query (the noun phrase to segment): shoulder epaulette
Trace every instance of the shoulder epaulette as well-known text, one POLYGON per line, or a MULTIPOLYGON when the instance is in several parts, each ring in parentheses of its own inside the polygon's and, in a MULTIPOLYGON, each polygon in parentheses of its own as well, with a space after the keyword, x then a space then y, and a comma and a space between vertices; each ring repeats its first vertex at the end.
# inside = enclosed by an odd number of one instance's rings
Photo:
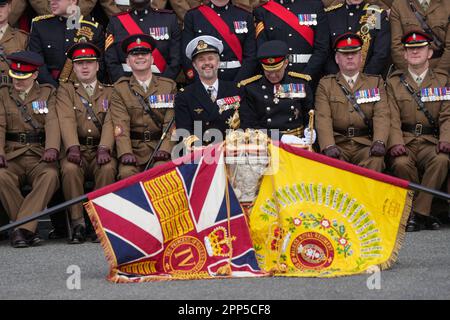
POLYGON ((154 75, 156 76, 154 77, 160 81, 163 81, 175 84, 175 81, 171 79, 166 77, 154 75))
POLYGON ((238 8, 247 12, 248 13, 253 13, 251 12, 253 11, 239 3, 237 3, 233 5, 238 8))
POLYGON ((176 13, 172 10, 168 9, 166 9, 152 8, 154 11, 162 13, 176 13))
POLYGON ((327 75, 326 75, 322 77, 323 79, 332 78, 336 78, 337 74, 329 74, 327 75))
POLYGON ((198 7, 205 5, 202 3, 197 5, 196 5, 186 11, 187 12, 194 10, 198 8, 200 8, 198 7))
POLYGON ((113 84, 110 84, 100 83, 101 86, 106 87, 113 87, 113 84))
POLYGON ((39 83, 40 88, 48 88, 54 90, 52 89, 56 89, 55 86, 51 85, 53 84, 47 83, 39 83))
POLYGON ((85 23, 91 25, 96 28, 98 28, 99 23, 98 22, 85 20, 83 16, 81 16, 79 22, 81 23, 85 23))
POLYGON ((311 81, 312 80, 311 76, 310 76, 306 74, 299 73, 291 71, 287 73, 289 74, 288 75, 292 77, 303 79, 307 81, 311 81))
POLYGON ((259 1, 261 2, 252 9, 255 10, 257 8, 264 6, 266 4, 267 4, 268 1, 261 1, 263 2, 259 1))
POLYGON ((111 15, 115 17, 118 16, 127 14, 131 13, 128 11, 124 11, 122 12, 111 15))
POLYGON ((239 89, 241 86, 245 86, 251 83, 260 79, 261 77, 262 79, 262 75, 256 75, 247 79, 245 79, 239 82, 237 86, 238 86, 239 89))
POLYGON ((442 69, 433 69, 435 68, 431 69, 432 71, 433 72, 437 74, 442 75, 448 77, 449 75, 450 74, 446 71, 442 69))
POLYGON ((123 76, 117 80, 114 84, 115 85, 125 81, 129 81, 131 77, 129 76, 123 76))
POLYGON ((375 11, 379 13, 382 13, 384 10, 383 9, 378 7, 379 6, 375 6, 374 5, 370 3, 366 3, 364 7, 363 6, 363 10, 367 10, 366 11, 371 7, 370 9, 375 11), (379 8, 377 9, 376 7, 377 7, 379 8))
POLYGON ((32 19, 33 24, 35 22, 36 22, 47 19, 54 17, 56 15, 50 14, 48 15, 44 15, 38 16, 32 19))
POLYGON ((325 8, 324 7, 324 12, 329 12, 337 9, 343 6, 344 4, 342 3, 341 3, 325 8))

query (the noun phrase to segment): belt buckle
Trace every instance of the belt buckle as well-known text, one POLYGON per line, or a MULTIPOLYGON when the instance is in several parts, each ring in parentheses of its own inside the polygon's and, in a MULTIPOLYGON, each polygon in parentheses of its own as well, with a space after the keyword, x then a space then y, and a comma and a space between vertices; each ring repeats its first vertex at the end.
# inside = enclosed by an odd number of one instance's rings
POLYGON ((19 142, 22 144, 26 144, 27 142, 27 134, 25 133, 19 133, 19 142))
POLYGON ((92 137, 86 137, 86 146, 94 146, 94 138, 92 137))
POLYGON ((347 130, 347 137, 352 138, 354 137, 355 133, 355 128, 353 127, 349 127, 347 130))
POLYGON ((419 124, 416 124, 414 132, 416 136, 418 136, 422 135, 422 131, 423 127, 422 124, 418 123, 419 124))
POLYGON ((146 142, 151 141, 151 132, 149 131, 144 131, 143 133, 144 141, 146 142))

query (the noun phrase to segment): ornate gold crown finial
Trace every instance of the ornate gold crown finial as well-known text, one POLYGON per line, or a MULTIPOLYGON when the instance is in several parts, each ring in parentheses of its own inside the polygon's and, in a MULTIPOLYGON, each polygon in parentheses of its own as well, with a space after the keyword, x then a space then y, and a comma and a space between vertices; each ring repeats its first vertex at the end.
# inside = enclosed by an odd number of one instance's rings
POLYGON ((223 226, 216 227, 206 238, 205 236, 204 240, 205 246, 210 257, 211 256, 215 256, 228 257, 231 252, 231 242, 237 238, 233 237, 229 237, 227 231, 223 226))

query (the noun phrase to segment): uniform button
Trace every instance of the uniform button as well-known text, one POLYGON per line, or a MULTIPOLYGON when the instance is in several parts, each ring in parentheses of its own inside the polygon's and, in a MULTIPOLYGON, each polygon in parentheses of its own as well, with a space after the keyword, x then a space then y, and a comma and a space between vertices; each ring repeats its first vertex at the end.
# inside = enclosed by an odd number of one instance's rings
POLYGON ((290 63, 289 62, 289 66, 292 66, 294 64, 290 63))
POLYGON ((87 119, 90 120, 91 120, 91 117, 89 115, 87 119))
POLYGON ((89 106, 92 107, 92 103, 89 103, 89 106))
POLYGON ((288 6, 287 9, 288 10, 290 11, 290 8, 288 6))
POLYGON ((74 105, 73 109, 76 110, 76 107, 74 105))
POLYGON ((267 107, 266 110, 269 111, 272 109, 269 107, 267 107))
POLYGON ((221 57, 224 57, 224 54, 221 54, 221 57))
POLYGON ((289 47, 289 51, 292 51, 294 49, 290 48, 289 47))
POLYGON ((216 14, 219 16, 220 16, 220 14, 216 14))
POLYGON ((266 86, 264 85, 262 85, 262 89, 265 90, 266 88, 266 86))
MULTIPOLYGON (((147 15, 148 14, 148 10, 145 10, 145 15, 147 15)), ((157 8, 156 10, 158 10, 157 8)))
POLYGON ((47 45, 48 48, 51 48, 51 45, 47 45))
POLYGON ((88 129, 88 131, 90 134, 92 130, 90 129, 88 129))
POLYGON ((66 39, 66 42, 69 42, 69 39, 66 39))
POLYGON ((292 122, 292 118, 289 118, 289 122, 292 122))
MULTIPOLYGON (((209 122, 204 123, 207 125, 208 125, 211 123, 209 122)), ((206 130, 205 134, 207 132, 206 130)))
POLYGON ((268 122, 270 123, 271 122, 271 118, 268 118, 267 121, 268 122))
POLYGON ((287 35, 290 37, 292 37, 292 34, 287 35))
POLYGON ((337 33, 333 33, 333 36, 337 35, 335 34, 337 33))
POLYGON ((357 4, 356 9, 359 9, 360 6, 358 5, 357 4))
POLYGON ((349 27, 348 30, 351 30, 353 28, 349 27))
POLYGON ((266 95, 264 95, 264 99, 268 99, 268 96, 266 95))
POLYGON ((352 11, 351 13, 350 11, 349 16, 353 16, 354 15, 352 11))
POLYGON ((224 72, 224 69, 220 69, 221 72, 224 72))
POLYGON ((142 21, 140 22, 143 22, 143 19, 142 18, 138 20, 142 21))
POLYGON ((294 110, 294 106, 291 106, 291 110, 294 110))
POLYGON ((198 33, 202 33, 202 30, 198 30, 198 33))
POLYGON ((270 27, 269 30, 273 31, 275 29, 272 27, 270 27))

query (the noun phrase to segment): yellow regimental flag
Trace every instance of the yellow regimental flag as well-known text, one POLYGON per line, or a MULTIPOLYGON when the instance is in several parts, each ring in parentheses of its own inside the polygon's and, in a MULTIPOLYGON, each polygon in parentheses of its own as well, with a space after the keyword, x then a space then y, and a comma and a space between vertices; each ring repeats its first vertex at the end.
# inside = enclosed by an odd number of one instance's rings
POLYGON ((271 170, 263 178, 258 196, 250 215, 249 224, 258 262, 261 268, 279 276, 318 277, 331 277, 356 274, 373 270, 389 268, 396 260, 404 235, 405 226, 411 207, 413 192, 407 190, 408 182, 284 144, 277 146, 273 144, 270 146, 271 158, 271 170))

